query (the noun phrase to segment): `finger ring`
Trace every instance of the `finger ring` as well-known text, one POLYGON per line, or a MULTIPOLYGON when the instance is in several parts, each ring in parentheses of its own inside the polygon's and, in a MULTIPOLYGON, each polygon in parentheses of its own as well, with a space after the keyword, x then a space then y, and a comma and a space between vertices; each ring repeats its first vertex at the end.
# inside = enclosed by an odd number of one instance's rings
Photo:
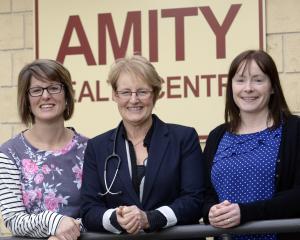
POLYGON ((231 221, 230 218, 227 218, 227 222, 228 224, 232 222, 231 221))

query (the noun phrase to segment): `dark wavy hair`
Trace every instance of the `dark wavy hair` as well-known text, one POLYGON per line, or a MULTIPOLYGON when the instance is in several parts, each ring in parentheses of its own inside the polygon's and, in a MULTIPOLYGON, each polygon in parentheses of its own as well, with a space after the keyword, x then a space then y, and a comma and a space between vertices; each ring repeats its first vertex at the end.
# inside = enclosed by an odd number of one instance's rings
POLYGON ((241 53, 235 57, 230 66, 228 74, 228 79, 226 91, 225 118, 225 122, 227 125, 229 131, 234 132, 236 131, 240 124, 240 111, 238 107, 235 103, 233 97, 232 80, 235 75, 240 68, 243 63, 245 69, 252 60, 258 65, 262 72, 268 76, 271 82, 273 93, 270 97, 268 105, 269 109, 269 119, 273 119, 273 129, 279 126, 281 122, 285 120, 291 113, 289 109, 283 94, 276 65, 274 61, 270 55, 264 51, 260 50, 248 50, 241 53))

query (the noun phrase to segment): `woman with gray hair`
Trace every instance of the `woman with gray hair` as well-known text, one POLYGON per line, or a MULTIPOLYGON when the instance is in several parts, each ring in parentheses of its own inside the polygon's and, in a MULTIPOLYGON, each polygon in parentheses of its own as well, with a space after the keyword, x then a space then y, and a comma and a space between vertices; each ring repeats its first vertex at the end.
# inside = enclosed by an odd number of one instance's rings
POLYGON ((151 63, 142 56, 135 55, 131 57, 119 59, 114 63, 109 72, 108 81, 112 87, 112 96, 118 107, 122 120, 118 127, 89 140, 85 156, 85 161, 83 173, 82 202, 81 212, 84 225, 89 231, 108 231, 114 233, 126 232, 132 234, 136 234, 141 231, 153 231, 179 224, 188 224, 197 223, 201 216, 203 193, 203 182, 201 149, 196 131, 192 128, 174 124, 165 123, 151 112, 158 99, 162 84, 162 80, 151 63))

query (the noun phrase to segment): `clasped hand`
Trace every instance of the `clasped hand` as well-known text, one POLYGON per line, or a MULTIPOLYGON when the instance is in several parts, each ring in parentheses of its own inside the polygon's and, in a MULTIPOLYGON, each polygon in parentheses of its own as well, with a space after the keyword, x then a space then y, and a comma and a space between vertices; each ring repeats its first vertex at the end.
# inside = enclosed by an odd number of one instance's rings
POLYGON ((209 215, 209 221, 212 226, 222 228, 228 228, 236 226, 240 224, 241 217, 239 205, 235 203, 231 203, 227 200, 226 200, 221 203, 214 205, 210 208, 209 215))
POLYGON ((138 208, 137 206, 133 205, 131 206, 121 206, 116 209, 116 212, 117 220, 119 224, 127 233, 132 234, 137 234, 140 230, 149 228, 149 225, 146 213, 138 208))
POLYGON ((51 236, 50 238, 47 239, 54 240, 76 240, 80 235, 80 222, 70 217, 64 216, 61 220, 58 226, 56 231, 55 236, 51 236))

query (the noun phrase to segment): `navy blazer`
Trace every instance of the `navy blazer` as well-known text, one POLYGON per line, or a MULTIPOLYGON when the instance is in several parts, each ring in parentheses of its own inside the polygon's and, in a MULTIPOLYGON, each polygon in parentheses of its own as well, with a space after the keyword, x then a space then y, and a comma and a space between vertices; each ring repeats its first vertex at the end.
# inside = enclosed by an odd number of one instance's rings
MULTIPOLYGON (((111 130, 94 138, 89 140, 85 154, 83 170, 83 178, 81 192, 82 199, 81 214, 84 226, 90 231, 106 231, 103 226, 102 221, 103 215, 106 210, 123 205, 135 205, 145 211, 153 210, 162 206, 167 206, 171 208, 175 214, 177 219, 177 224, 188 224, 197 223, 202 216, 203 192, 204 193, 202 156, 201 149, 196 131, 192 128, 174 124, 166 124, 154 115, 155 125, 151 139, 146 170, 143 197, 142 202, 140 202, 139 197, 134 190, 129 172, 124 139, 122 136, 117 136, 116 145, 116 153, 120 156, 121 160, 120 168, 115 181, 111 189, 112 192, 122 191, 122 193, 117 195, 108 194, 102 197, 98 194, 106 192, 103 178, 105 159, 112 153, 116 129, 111 130)), ((117 159, 108 161, 107 170, 108 187, 109 186, 115 173, 117 166, 117 159)))

